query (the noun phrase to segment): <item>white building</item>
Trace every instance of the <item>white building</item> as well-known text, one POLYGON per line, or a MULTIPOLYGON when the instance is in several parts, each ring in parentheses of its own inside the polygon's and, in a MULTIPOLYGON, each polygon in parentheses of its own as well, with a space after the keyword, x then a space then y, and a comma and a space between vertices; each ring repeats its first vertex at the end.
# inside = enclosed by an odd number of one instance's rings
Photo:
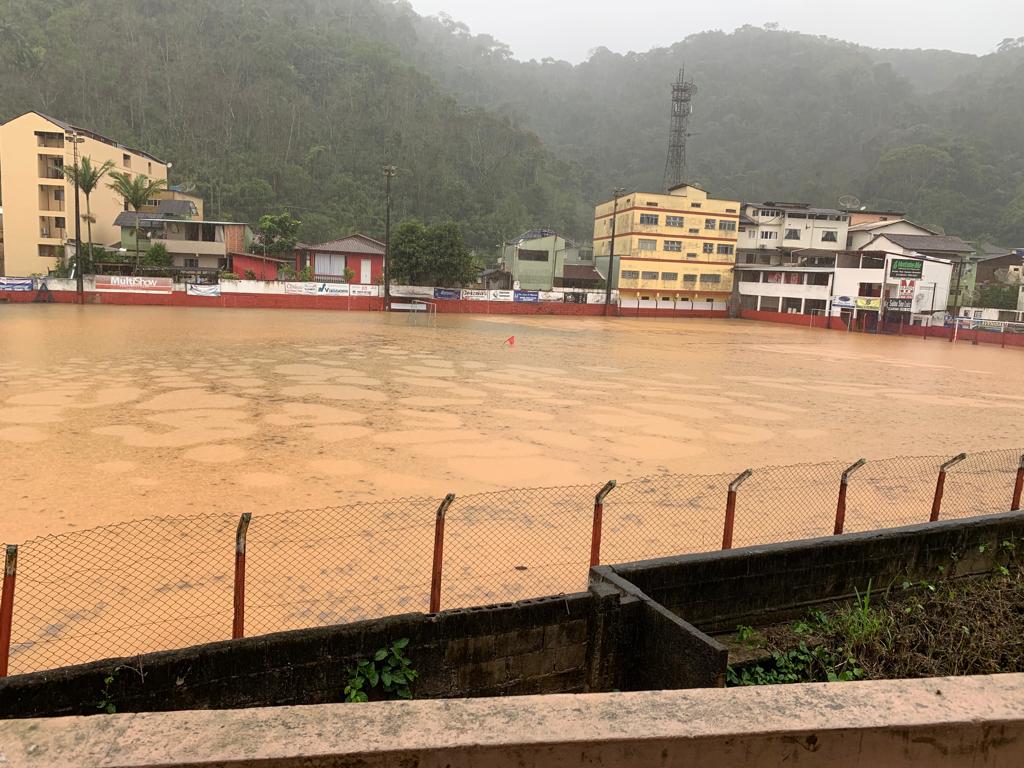
POLYGON ((810 248, 821 249, 841 249, 846 246, 849 226, 849 213, 835 209, 818 208, 802 203, 785 203, 770 202, 757 204, 744 203, 737 246, 738 253, 787 251, 810 248))
POLYGON ((884 234, 905 235, 938 235, 939 233, 903 218, 894 220, 876 221, 862 223, 849 227, 846 243, 847 250, 863 250, 877 237, 884 234))
POLYGON ((773 256, 766 265, 758 254, 746 254, 744 263, 736 264, 737 284, 741 310, 841 317, 847 326, 872 327, 883 315, 890 320, 932 325, 943 323, 953 267, 949 261, 920 256, 914 257, 880 251, 828 251, 820 249, 806 249, 773 256))

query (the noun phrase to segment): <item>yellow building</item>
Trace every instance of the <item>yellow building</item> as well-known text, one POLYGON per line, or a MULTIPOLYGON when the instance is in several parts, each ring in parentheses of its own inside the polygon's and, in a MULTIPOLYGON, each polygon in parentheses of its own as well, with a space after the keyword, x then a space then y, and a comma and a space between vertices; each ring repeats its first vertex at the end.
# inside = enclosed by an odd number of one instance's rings
MULTIPOLYGON (((16 277, 47 273, 64 253, 66 243, 74 240, 74 186, 62 175, 61 166, 73 164, 73 144, 64 138, 69 131, 76 131, 84 140, 78 146, 79 157, 88 157, 96 166, 111 160, 117 170, 130 174, 139 173, 155 179, 167 179, 169 165, 145 152, 129 148, 101 135, 34 112, 29 112, 0 125, 0 207, 3 211, 4 257, 3 274, 16 277)), ((124 207, 124 199, 108 188, 105 178, 91 195, 92 231, 94 244, 107 246, 120 242, 121 234, 113 222, 124 207)), ((81 198, 82 240, 86 241, 85 202, 81 198)))
MULTIPOLYGON (((668 194, 632 192, 619 199, 615 238, 615 270, 618 280, 613 282, 624 299, 658 300, 665 301, 690 300, 696 303, 727 302, 731 296, 741 202, 712 198, 701 188, 684 184, 670 190, 668 194)), ((602 256, 606 264, 611 247, 614 200, 598 205, 595 213, 594 248, 599 264, 602 256)))

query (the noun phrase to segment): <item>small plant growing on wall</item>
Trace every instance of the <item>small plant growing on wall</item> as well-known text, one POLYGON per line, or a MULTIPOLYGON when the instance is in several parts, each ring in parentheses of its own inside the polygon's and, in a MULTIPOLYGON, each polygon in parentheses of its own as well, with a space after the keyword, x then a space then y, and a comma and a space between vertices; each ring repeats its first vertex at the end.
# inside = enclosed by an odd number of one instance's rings
POLYGON ((379 699, 412 699, 412 684, 419 674, 412 666, 411 660, 403 653, 409 642, 409 638, 404 638, 377 650, 371 659, 362 659, 349 669, 349 680, 344 691, 346 702, 368 702, 374 691, 380 690, 379 699))

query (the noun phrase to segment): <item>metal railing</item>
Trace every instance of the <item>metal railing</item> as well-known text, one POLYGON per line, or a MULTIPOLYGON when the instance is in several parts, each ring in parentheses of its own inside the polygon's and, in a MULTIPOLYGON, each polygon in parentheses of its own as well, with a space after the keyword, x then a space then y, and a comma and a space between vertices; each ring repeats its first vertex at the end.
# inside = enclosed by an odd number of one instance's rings
POLYGON ((947 456, 907 457, 771 467, 712 475, 665 475, 618 483, 512 490, 443 498, 411 498, 284 513, 158 518, 40 538, 7 547, 0 611, 0 676, 258 634, 343 623, 401 613, 491 604, 586 589, 590 566, 862 531, 1020 509, 1024 485, 1024 457, 1019 449, 947 456))

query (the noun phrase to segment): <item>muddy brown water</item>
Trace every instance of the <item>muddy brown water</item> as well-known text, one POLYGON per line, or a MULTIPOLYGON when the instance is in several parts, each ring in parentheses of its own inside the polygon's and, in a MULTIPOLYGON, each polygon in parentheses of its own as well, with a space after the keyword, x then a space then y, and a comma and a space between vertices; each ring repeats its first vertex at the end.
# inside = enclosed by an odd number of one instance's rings
MULTIPOLYGON (((0 307, 0 541, 14 542, 157 516, 216 515, 203 525, 217 533, 161 534, 181 538, 182 554, 210 567, 209 579, 170 578, 155 565, 175 558, 138 540, 158 533, 159 523, 111 535, 84 534, 98 554, 136 549, 125 585, 126 562, 84 563, 77 583, 61 582, 62 598, 41 564, 73 560, 79 539, 51 539, 22 551, 27 583, 36 584, 36 600, 19 591, 20 606, 33 606, 14 628, 21 669, 221 638, 230 601, 230 539, 238 513, 252 511, 256 519, 276 513, 416 496, 425 501, 397 511, 377 503, 323 521, 328 546, 288 540, 296 517, 278 516, 251 547, 250 622, 261 631, 342 621, 399 610, 421 610, 428 577, 433 507, 449 491, 460 495, 464 520, 486 519, 487 526, 453 528, 446 554, 446 605, 479 603, 566 590, 563 565, 585 577, 587 514, 566 524, 530 514, 531 497, 509 495, 502 510, 475 508, 472 493, 538 486, 587 486, 548 503, 551 509, 585 509, 603 481, 681 473, 736 474, 744 468, 805 462, 848 462, 859 457, 941 454, 1014 447, 1024 442, 1024 354, 1015 350, 833 332, 743 321, 441 316, 433 326, 414 318, 369 313, 20 305, 0 307), (139 593, 153 595, 144 630, 122 633, 129 641, 111 648, 110 633, 140 612, 139 593), (181 628, 202 595, 218 606, 181 628), (346 587, 360 569, 372 574, 370 587, 346 587), (291 567, 287 587, 263 572, 291 567)), ((649 555, 716 546, 721 506, 717 486, 709 493, 707 531, 699 537, 637 530, 635 538, 649 555)), ((779 522, 767 535, 799 535, 807 520, 779 522)), ((625 515, 613 525, 626 529, 637 522, 625 515)), ((914 489, 924 506, 929 489, 914 489)))

